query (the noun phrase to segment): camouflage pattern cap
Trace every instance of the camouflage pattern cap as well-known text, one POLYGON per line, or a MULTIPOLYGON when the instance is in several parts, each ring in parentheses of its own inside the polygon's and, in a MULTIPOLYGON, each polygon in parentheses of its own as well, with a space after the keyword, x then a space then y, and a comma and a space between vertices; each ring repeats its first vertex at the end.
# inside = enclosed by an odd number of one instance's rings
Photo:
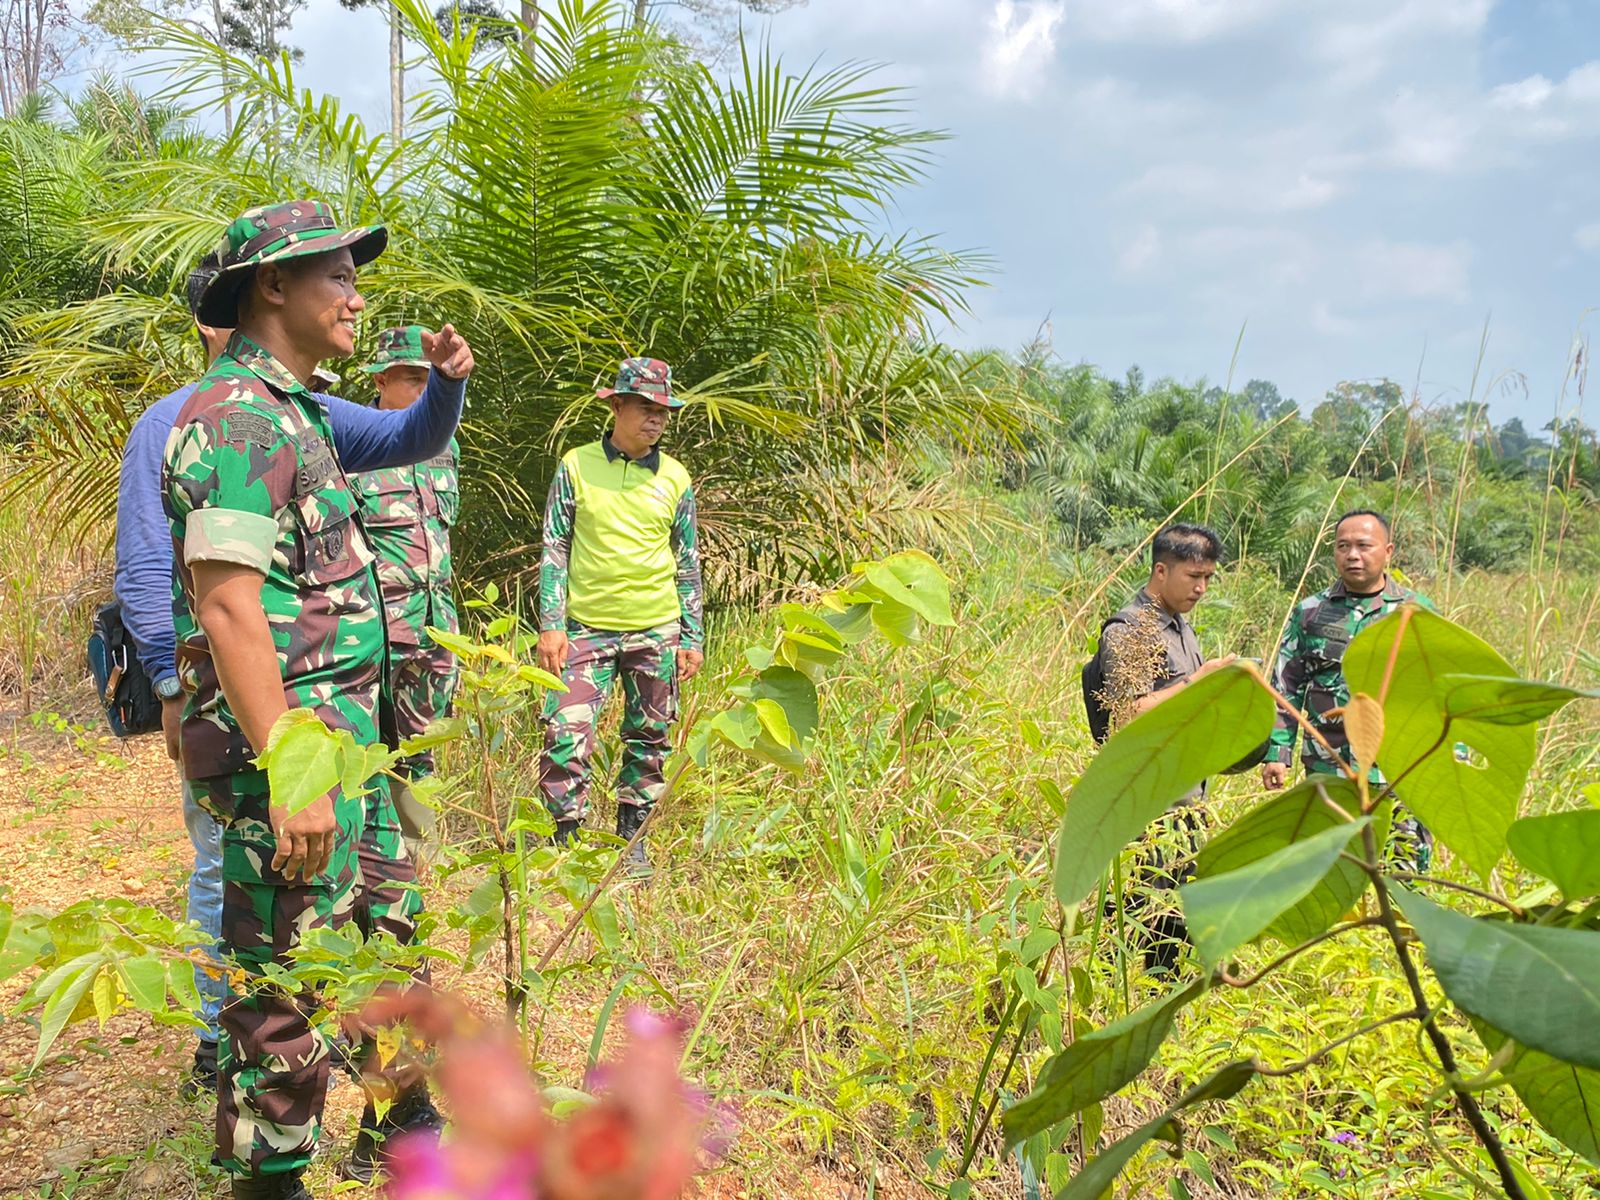
POLYGON ((339 384, 339 376, 334 372, 323 366, 318 365, 312 372, 309 382, 314 389, 319 388, 324 391, 339 384))
POLYGON ((377 350, 372 362, 362 368, 365 373, 377 374, 396 366, 415 366, 429 369, 431 365, 423 348, 422 335, 426 330, 426 326, 415 324, 388 328, 380 333, 377 340, 377 350))
POLYGON ((357 267, 375 259, 387 245, 387 230, 382 224, 340 227, 331 207, 318 200, 296 200, 250 209, 230 224, 217 251, 222 267, 206 286, 195 314, 202 324, 228 328, 238 324, 238 295, 244 283, 261 263, 320 254, 348 246, 357 267))
POLYGON ((602 400, 617 395, 636 395, 672 409, 684 407, 684 402, 673 395, 670 366, 662 360, 638 357, 622 360, 614 386, 597 390, 596 396, 602 400))

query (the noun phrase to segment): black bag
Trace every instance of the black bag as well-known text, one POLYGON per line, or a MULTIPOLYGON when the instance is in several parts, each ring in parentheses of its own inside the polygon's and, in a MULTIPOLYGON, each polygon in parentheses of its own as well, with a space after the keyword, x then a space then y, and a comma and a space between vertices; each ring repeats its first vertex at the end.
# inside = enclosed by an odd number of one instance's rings
POLYGON ((87 644, 88 666, 112 731, 120 738, 158 731, 161 727, 161 705, 137 656, 132 640, 124 626, 119 604, 113 602, 98 608, 87 644))
POLYGON ((1105 685, 1105 675, 1101 655, 1106 629, 1118 621, 1114 615, 1102 624, 1094 657, 1081 668, 1080 677, 1083 697, 1089 729, 1093 740, 1096 744, 1104 742, 1110 733, 1111 713, 1100 698, 1105 685))

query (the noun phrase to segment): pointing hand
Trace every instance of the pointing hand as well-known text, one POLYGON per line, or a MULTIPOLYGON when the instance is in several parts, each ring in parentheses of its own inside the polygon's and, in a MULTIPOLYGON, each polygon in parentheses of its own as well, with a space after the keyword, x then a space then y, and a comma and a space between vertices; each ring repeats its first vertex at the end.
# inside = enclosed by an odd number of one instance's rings
POLYGON ((437 333, 422 332, 421 337, 422 347, 433 367, 446 377, 453 380, 461 380, 470 375, 475 365, 473 354, 466 340, 449 324, 444 324, 437 333))

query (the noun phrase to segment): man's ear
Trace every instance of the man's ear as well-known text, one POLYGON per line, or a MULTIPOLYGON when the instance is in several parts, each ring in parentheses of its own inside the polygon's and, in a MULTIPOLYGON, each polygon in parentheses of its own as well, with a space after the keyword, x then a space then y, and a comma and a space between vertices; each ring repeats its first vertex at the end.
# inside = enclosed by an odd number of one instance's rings
POLYGON ((276 263, 264 263, 257 267, 248 286, 254 289, 258 298, 269 304, 280 306, 284 304, 286 298, 283 288, 285 274, 276 263))

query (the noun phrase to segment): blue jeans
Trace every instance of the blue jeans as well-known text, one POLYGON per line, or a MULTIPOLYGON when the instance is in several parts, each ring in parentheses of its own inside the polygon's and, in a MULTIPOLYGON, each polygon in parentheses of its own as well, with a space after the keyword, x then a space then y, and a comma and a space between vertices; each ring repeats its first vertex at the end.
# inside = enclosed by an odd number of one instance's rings
MULTIPOLYGON (((220 937, 223 896, 223 876, 222 853, 223 825, 197 803, 190 784, 186 781, 183 785, 183 806, 184 820, 194 852, 194 867, 188 883, 187 917, 215 942, 220 937)), ((228 994, 227 981, 219 974, 215 977, 203 969, 196 969, 196 981, 201 1000, 201 1015, 208 1027, 200 1035, 202 1040, 215 1042, 218 1036, 218 1014, 228 994)))

